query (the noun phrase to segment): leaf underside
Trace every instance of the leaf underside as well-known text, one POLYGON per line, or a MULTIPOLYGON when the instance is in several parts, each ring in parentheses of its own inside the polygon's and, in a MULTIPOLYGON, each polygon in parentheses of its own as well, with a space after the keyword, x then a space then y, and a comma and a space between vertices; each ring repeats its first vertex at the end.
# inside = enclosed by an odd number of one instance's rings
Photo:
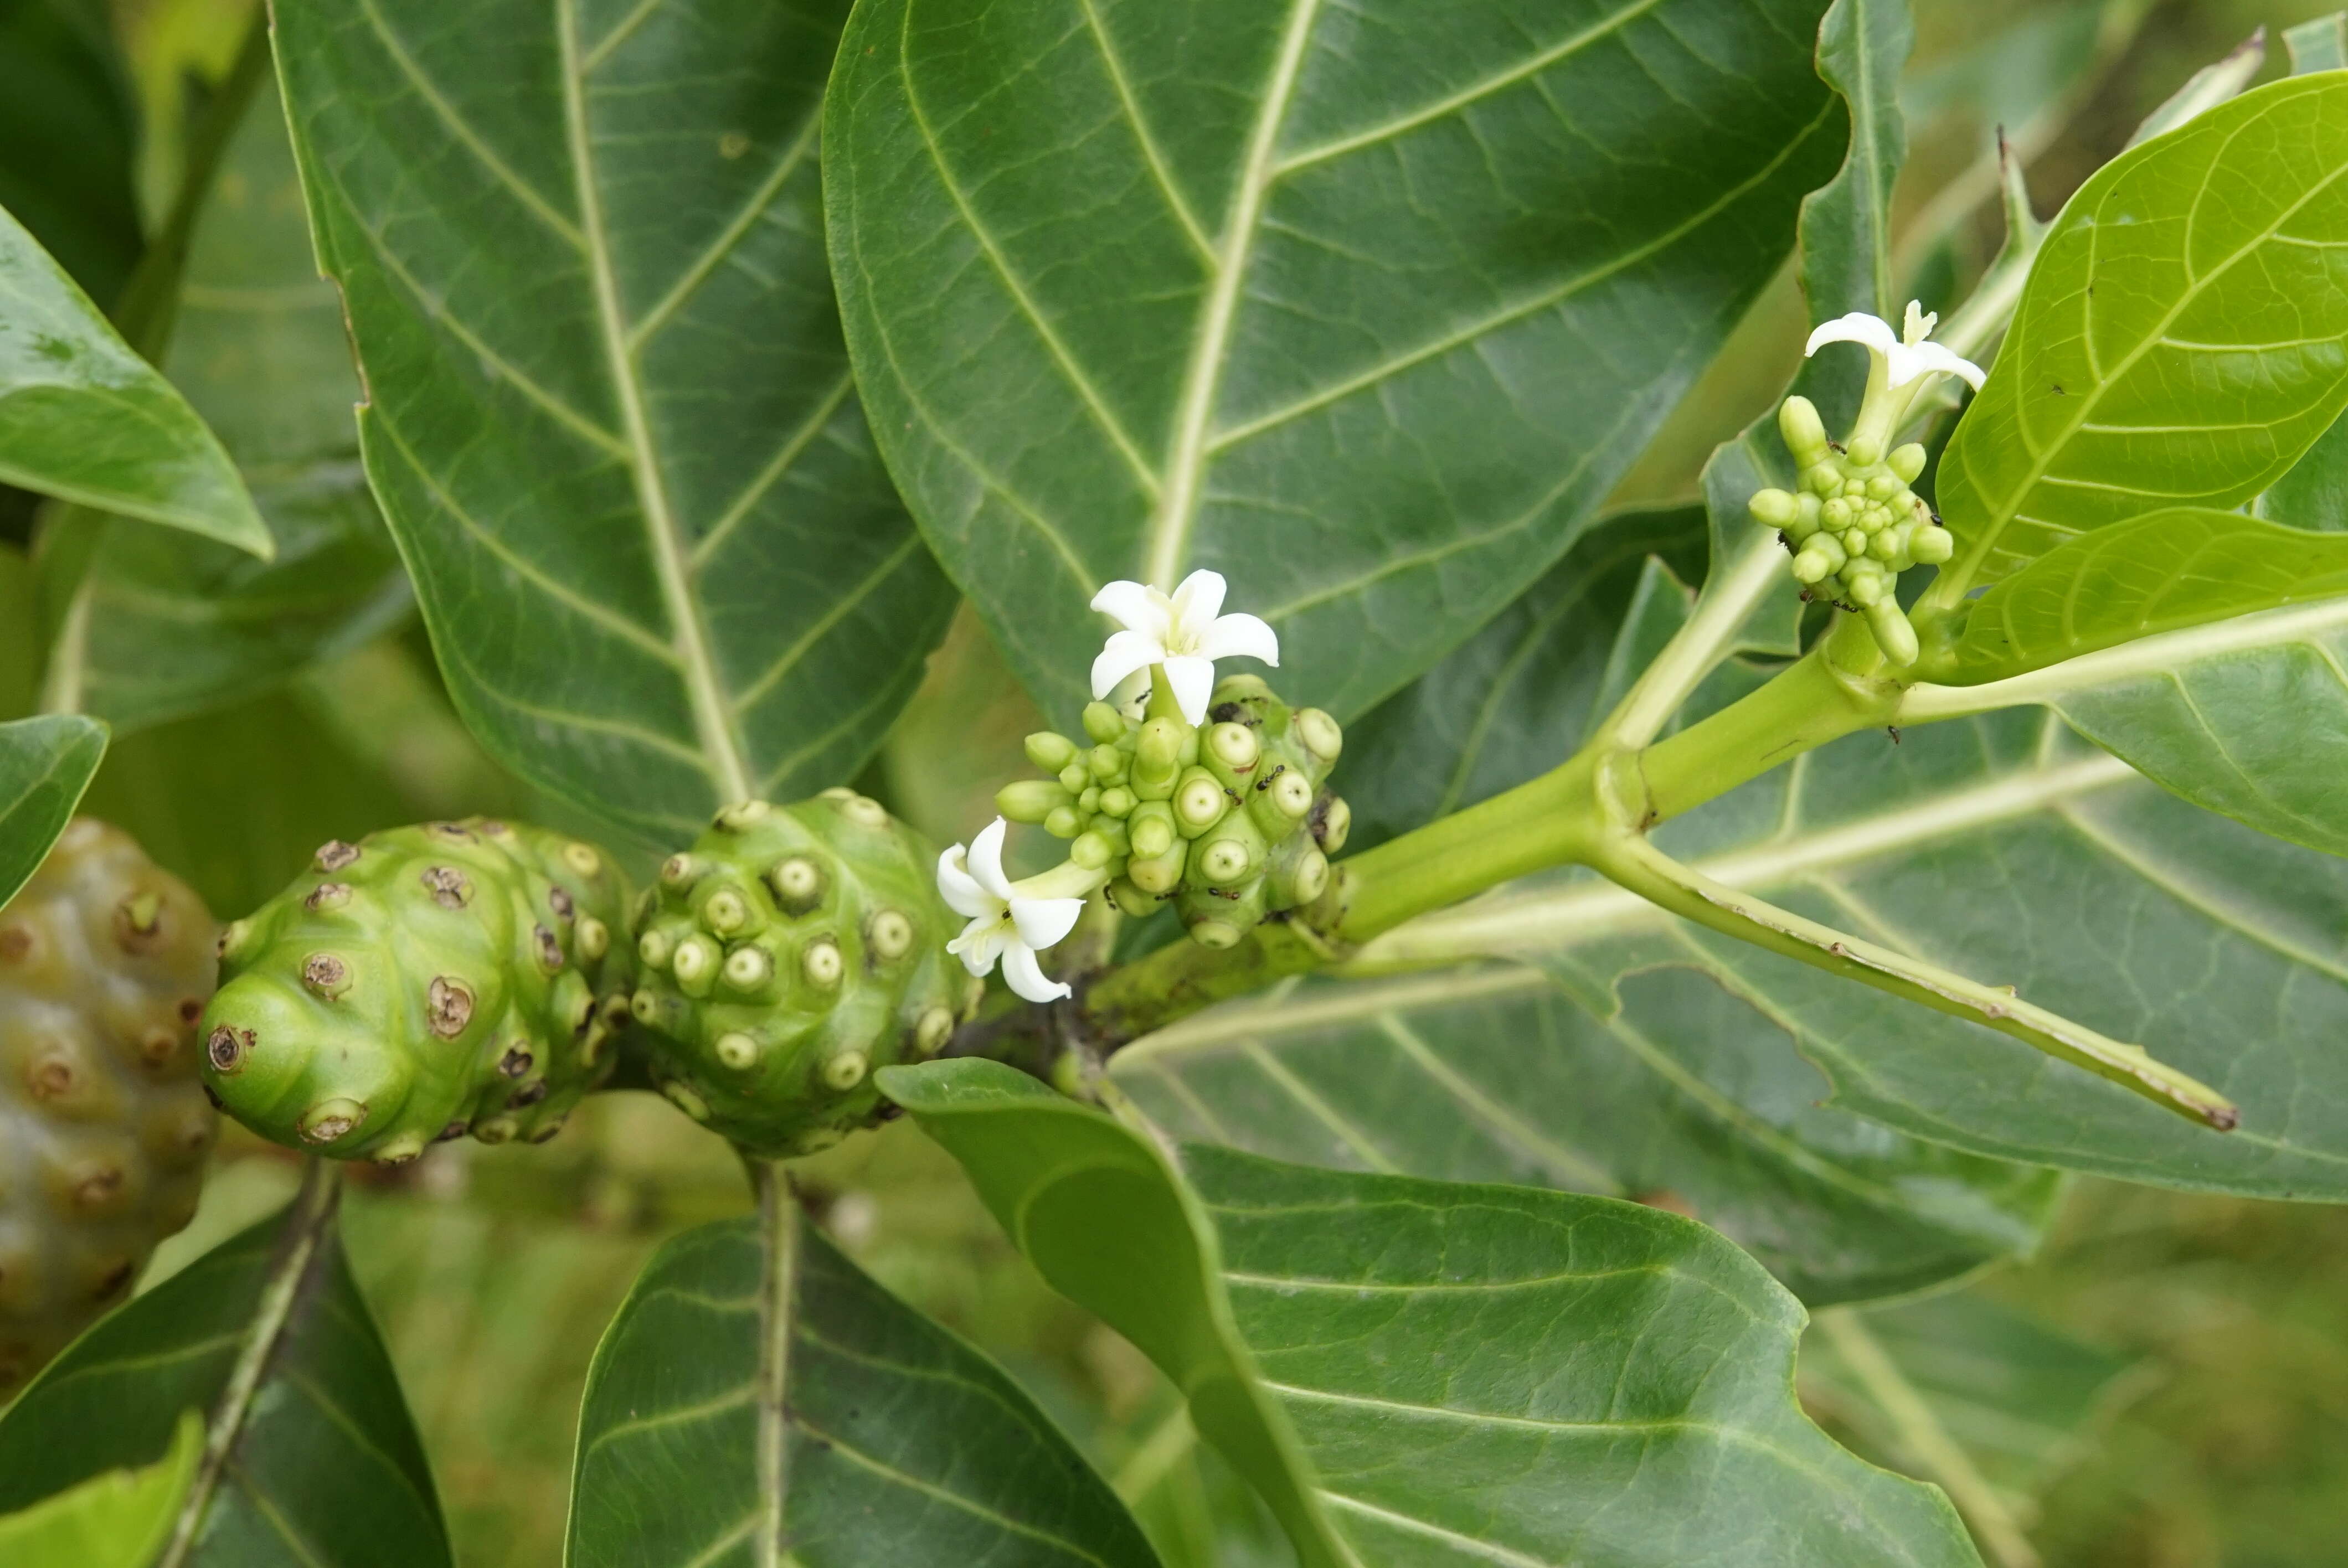
POLYGON ((1937 1492, 1856 1461, 1809 1424, 1792 1397, 1793 1356, 1803 1312, 1751 1259, 1699 1225, 1648 1207, 1571 1194, 1305 1169, 1195 1144, 1171 1167, 1150 1141, 993 1062, 966 1061, 886 1070, 885 1088, 960 1159, 993 1210, 1048 1280, 1129 1336, 1188 1389, 1201 1433, 1224 1443, 1236 1404, 1270 1396, 1292 1440, 1285 1484, 1305 1488, 1336 1539, 1334 1560, 1392 1568, 1463 1564, 1976 1563, 1958 1520, 1937 1492), (1238 1345, 1223 1376, 1204 1376, 1227 1334, 1238 1345))

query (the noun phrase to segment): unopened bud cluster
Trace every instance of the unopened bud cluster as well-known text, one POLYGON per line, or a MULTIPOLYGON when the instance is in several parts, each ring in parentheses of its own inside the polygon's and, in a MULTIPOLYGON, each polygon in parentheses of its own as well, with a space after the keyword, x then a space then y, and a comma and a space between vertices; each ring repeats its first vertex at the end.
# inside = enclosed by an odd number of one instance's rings
POLYGON ((1865 614, 1885 656, 1897 665, 1913 663, 1919 642, 1896 598, 1898 575, 1914 565, 1944 563, 1952 554, 1952 539, 1910 486, 1926 466, 1925 449, 1912 442, 1885 453, 1872 437, 1858 436, 1845 448, 1829 442, 1816 407, 1806 397, 1788 397, 1779 411, 1780 430, 1800 469, 1797 491, 1762 488, 1748 501, 1750 514, 1760 524, 1777 530, 1792 553, 1795 578, 1845 609, 1865 614))
POLYGON ((1228 948, 1271 913, 1307 905, 1321 896, 1330 880, 1328 856, 1342 848, 1351 818, 1344 802, 1323 787, 1344 742, 1338 723, 1320 709, 1290 710, 1258 676, 1228 676, 1214 687, 1204 726, 1189 723, 1171 703, 1153 703, 1148 716, 1137 719, 1101 701, 1084 711, 1084 742, 1048 731, 1027 738, 1028 758, 1054 776, 1013 784, 997 794, 997 808, 1010 820, 1038 825, 1068 844, 1074 865, 1106 875, 1109 895, 1126 914, 1141 917, 1172 901, 1193 939, 1211 948, 1228 948))

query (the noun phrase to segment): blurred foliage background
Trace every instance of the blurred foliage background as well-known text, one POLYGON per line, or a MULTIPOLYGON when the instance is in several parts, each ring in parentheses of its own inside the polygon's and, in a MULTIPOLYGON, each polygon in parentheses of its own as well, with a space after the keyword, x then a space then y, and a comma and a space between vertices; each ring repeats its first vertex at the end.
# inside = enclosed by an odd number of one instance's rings
MULTIPOLYGON (((1816 1414, 1863 1453, 1949 1486, 1999 1568, 2193 1568, 2340 1563, 2348 1497, 2348 1215, 2331 1209, 2212 1199, 2083 1181, 2037 1259, 1932 1299, 1823 1315, 1804 1348, 1803 1393, 1816 1414)), ((349 1248, 402 1368, 465 1562, 524 1565, 559 1562, 576 1403, 600 1330, 660 1238, 749 1203, 730 1154, 654 1097, 603 1095, 545 1150, 449 1144, 405 1173, 355 1172, 349 1248)), ((111 751, 88 808, 129 828, 228 917, 273 893, 320 841, 432 815, 548 813, 476 749, 450 711, 414 620, 259 698, 123 736, 111 751)), ((1901 192, 1903 272, 1929 307, 1951 305, 2000 239, 1993 176, 1999 127, 2027 159, 2032 193, 2045 216, 2178 85, 2264 26, 2272 46, 2264 76, 2281 74, 2281 29, 2331 7, 2271 0, 1915 0, 1919 41, 1908 87, 1913 151, 1901 192)), ((994 1228, 951 1163, 901 1122, 814 1162, 805 1194, 831 1234, 881 1280, 1004 1360, 1092 1450, 1180 1568, 1284 1563, 1288 1553, 1229 1475, 1199 1453, 1168 1392, 1136 1352, 1044 1288, 994 1228)), ((120 296, 146 243, 167 229, 191 134, 252 21, 246 0, 0 0, 0 201, 38 232, 102 304, 120 296)), ((983 824, 995 786, 1024 772, 1019 737, 1042 723, 967 614, 862 785, 942 842, 983 824)), ((1625 501, 1687 497, 1707 453, 1769 404, 1797 358, 1805 323, 1790 272, 1776 283, 1622 489, 1625 501)), ((0 719, 33 708, 44 636, 28 497, 0 493, 0 719)), ((232 1132, 197 1224, 158 1255, 149 1285, 288 1197, 297 1173, 286 1153, 232 1132)))

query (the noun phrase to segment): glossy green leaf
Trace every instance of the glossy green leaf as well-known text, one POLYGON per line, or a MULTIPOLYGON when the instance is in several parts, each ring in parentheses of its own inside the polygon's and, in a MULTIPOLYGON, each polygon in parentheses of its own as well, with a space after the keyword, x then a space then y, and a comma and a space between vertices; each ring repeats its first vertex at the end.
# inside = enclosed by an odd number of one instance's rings
POLYGON ((1107 1483, 1008 1376, 973 1349, 888 1294, 799 1220, 794 1209, 784 1220, 799 1232, 782 1266, 792 1288, 784 1387, 770 1383, 761 1347, 776 1258, 755 1216, 705 1225, 668 1241, 646 1266, 597 1350, 582 1413, 566 1563, 572 1568, 749 1568, 779 1561, 813 1568, 873 1568, 899 1564, 1035 1564, 1039 1568, 1154 1568, 1158 1558, 1107 1483), (778 1476, 764 1475, 762 1427, 788 1423, 788 1451, 778 1476), (779 1502, 779 1549, 767 1523, 779 1502))
POLYGON ((1457 959, 1475 953, 1540 962, 1599 1013, 1663 1005, 1723 1009, 1716 1033, 1750 1031, 1780 1050, 1798 1050, 1825 1071, 1836 1104, 1915 1136, 1989 1155, 2157 1183, 2271 1197, 2348 1200, 2348 1127, 2323 1108, 2348 1092, 2348 1062, 2329 1043, 2348 1028, 2348 862, 2267 839, 2147 784, 2125 763, 2080 744, 2054 713, 2028 709, 1848 737, 1658 830, 1661 846, 1719 882, 1992 984, 2124 1040, 2220 1090, 2241 1107, 2238 1131, 2212 1132, 2015 1040, 1682 924, 1630 894, 1584 875, 1548 878, 1405 927, 1364 950, 1365 962, 1457 959))
POLYGON ((117 521, 107 525, 54 653, 82 708, 126 731, 211 707, 287 680, 313 662, 358 643, 410 610, 405 572, 366 488, 351 409, 360 395, 335 288, 317 275, 282 108, 273 82, 263 78, 243 112, 196 221, 161 367, 215 431, 240 469, 278 545, 275 559, 264 562, 211 541, 117 521))
POLYGON ((1968 684, 2002 679, 2135 640, 2271 609, 2348 593, 2348 535, 2306 531, 2236 513, 2199 507, 2160 510, 2074 538, 1997 584, 1972 606, 1946 679, 1968 684))
POLYGON ((2336 12, 2287 27, 2282 36, 2294 75, 2348 67, 2348 14, 2336 12))
POLYGON ((855 12, 830 98, 824 147, 834 261, 851 347, 884 452, 925 533, 1046 709, 1072 712, 1106 624, 1085 607, 1104 579, 1174 580, 1201 566, 1231 577, 1233 606, 1265 615, 1281 632, 1284 688, 1350 718, 1430 665, 1567 548, 1786 252, 1797 197, 1828 177, 1847 138, 1844 113, 1811 71, 1819 0, 1479 0, 1459 5, 1054 0, 1009 7, 967 0, 871 0, 855 12))
POLYGON ((220 443, 171 385, 126 344, 98 309, 15 218, 0 210, 0 481, 211 538, 266 558, 271 538, 220 443))
POLYGON ((132 98, 110 36, 108 12, 102 0, 23 0, 0 9, 0 208, 15 215, 92 299, 110 302, 117 298, 140 252, 142 240, 132 169, 137 125, 132 98))
POLYGON ((204 1439, 203 1424, 191 1410, 183 1412, 167 1451, 150 1465, 107 1471, 22 1511, 0 1518, 0 1559, 15 1568, 149 1568, 168 1542, 180 1504, 195 1477, 204 1439))
POLYGON ((1639 1199, 1694 1215, 1736 1241, 1810 1306, 1902 1294, 1962 1276, 2034 1248, 2057 1187, 2054 1174, 1921 1143, 1821 1104, 1828 1082, 1716 987, 1643 989, 1612 1015, 1593 1011, 1540 971, 1506 966, 1311 985, 1269 999, 1222 1009, 1126 1047, 1112 1060, 1115 1081, 1170 1135, 1308 1164, 1461 1182, 1501 1182, 1639 1199))
POLYGON ((1202 1145, 1181 1150, 1179 1171, 1154 1142, 996 1063, 968 1060, 883 1070, 884 1088, 960 1159, 999 1220, 1048 1280, 1120 1329, 1189 1391, 1200 1430, 1231 1452, 1234 1425, 1276 1437, 1290 1469, 1275 1476, 1253 1450, 1232 1457, 1268 1494, 1294 1486, 1313 1512, 1282 1506, 1306 1563, 1347 1562, 1384 1568, 1480 1562, 1517 1565, 1966 1563, 1977 1561, 1945 1499, 1851 1459, 1801 1416, 1790 1386, 1802 1309, 1744 1255, 1699 1225, 1650 1208, 1588 1196, 1304 1169, 1202 1145))
POLYGON ((46 715, 0 724, 0 904, 5 904, 36 871, 71 817, 107 748, 106 728, 88 719, 71 715, 46 715))
POLYGON ((2056 1327, 1972 1291, 1867 1311, 1847 1309, 1817 1316, 1801 1346, 1798 1385, 1806 1406, 1871 1460, 1942 1486, 1999 1562, 2026 1561, 2011 1549, 2037 1513, 2037 1498, 2065 1470, 2092 1452, 2099 1426, 2138 1379, 2134 1359, 2085 1343, 2056 1327))
POLYGON ((718 801, 803 794, 852 775, 911 690, 953 604, 873 455, 852 388, 825 269, 814 148, 821 94, 844 3, 685 0, 655 7, 603 0, 488 0, 435 18, 364 0, 298 0, 276 12, 280 67, 319 251, 345 293, 370 398, 360 423, 367 471, 407 560, 453 696, 492 753, 530 780, 656 841, 690 832, 718 801))
POLYGON ((2080 189, 2049 232, 1990 378, 1960 425, 1939 466, 1938 503, 1959 548, 1936 592, 1949 594, 1993 582, 2075 535, 2171 504, 2235 507, 2283 475, 2348 402, 2348 206, 2335 195, 2348 169, 2348 78, 2317 77, 2275 83, 2216 108, 2114 159, 2080 189))
POLYGON ((181 1409, 206 1411, 207 1451, 161 1562, 170 1568, 248 1568, 278 1563, 314 1568, 430 1568, 451 1561, 430 1474, 384 1347, 348 1273, 334 1222, 335 1182, 317 1168, 293 1208, 244 1232, 102 1320, 48 1366, 0 1419, 0 1510, 14 1509, 103 1471, 148 1460, 168 1443, 181 1409))

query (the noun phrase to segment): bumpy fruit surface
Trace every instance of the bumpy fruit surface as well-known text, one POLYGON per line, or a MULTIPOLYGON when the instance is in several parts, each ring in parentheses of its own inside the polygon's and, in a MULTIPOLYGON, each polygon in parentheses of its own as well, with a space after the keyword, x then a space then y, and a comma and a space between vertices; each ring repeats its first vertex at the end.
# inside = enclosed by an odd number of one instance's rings
POLYGON ((1057 776, 1012 784, 997 794, 997 808, 1011 820, 1040 824, 1056 836, 1071 839, 1070 858, 1081 866, 1108 870, 1110 896, 1128 915, 1143 916, 1171 900, 1193 939, 1211 948, 1229 948, 1270 914, 1312 903, 1329 884, 1328 856, 1342 849, 1350 823, 1348 807, 1324 785, 1344 743, 1334 718, 1316 708, 1292 710, 1258 676, 1241 674, 1220 681, 1212 692, 1205 728, 1189 725, 1177 712, 1136 718, 1103 702, 1088 705, 1083 717, 1090 746, 1048 732, 1028 737, 1028 758, 1057 776))
POLYGON ((121 1298, 159 1241, 182 1228, 193 1214, 218 1122, 199 1085, 196 1022, 213 982, 213 920, 196 894, 154 865, 125 833, 86 817, 71 823, 35 876, 0 913, 0 1399, 8 1395, 86 1326, 121 1298))
POLYGON ((225 1110, 266 1138, 332 1155, 396 1164, 416 1158, 428 1143, 469 1133, 485 1143, 551 1138, 577 1101, 612 1070, 613 1032, 625 1023, 633 968, 624 919, 629 892, 620 870, 597 848, 537 827, 477 818, 387 830, 354 844, 329 842, 291 886, 221 936, 221 987, 202 1017, 203 1076, 225 1110))
POLYGON ((975 989, 942 946, 958 925, 933 890, 935 850, 871 799, 841 788, 789 806, 754 801, 726 807, 692 847, 670 858, 643 902, 637 924, 641 977, 634 1014, 657 1038, 648 1047, 654 1078, 681 1109, 752 1153, 773 1157, 816 1151, 877 1118, 881 1102, 870 1080, 874 1068, 927 1057, 944 1043, 975 989))

